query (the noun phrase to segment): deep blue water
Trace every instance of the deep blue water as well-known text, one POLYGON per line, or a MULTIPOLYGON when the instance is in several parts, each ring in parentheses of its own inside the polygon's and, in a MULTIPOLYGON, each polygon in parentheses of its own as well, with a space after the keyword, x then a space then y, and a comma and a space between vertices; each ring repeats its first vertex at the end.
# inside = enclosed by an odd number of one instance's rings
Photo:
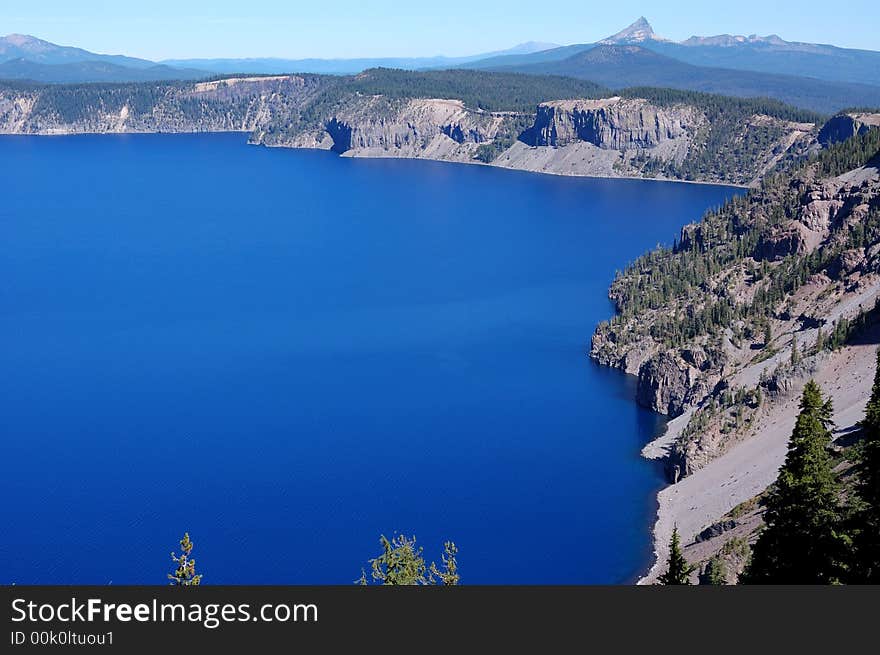
POLYGON ((623 180, 573 179, 422 161, 343 159, 329 153, 248 147, 242 135, 162 136, 0 137, 0 424, 3 454, 0 481, 0 583, 163 583, 177 539, 188 529, 205 583, 350 583, 378 550, 379 534, 414 533, 430 558, 438 558, 444 538, 456 540, 465 583, 611 583, 631 580, 650 561, 650 525, 661 474, 637 453, 660 425, 657 417, 635 406, 631 380, 589 363, 589 334, 612 311, 605 294, 616 269, 736 191, 729 188, 623 180))

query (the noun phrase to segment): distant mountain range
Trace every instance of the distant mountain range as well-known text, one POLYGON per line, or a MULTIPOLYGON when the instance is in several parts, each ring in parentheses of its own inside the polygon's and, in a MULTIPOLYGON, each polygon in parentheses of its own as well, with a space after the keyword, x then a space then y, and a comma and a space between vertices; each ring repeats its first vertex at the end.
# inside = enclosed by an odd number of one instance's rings
POLYGON ((519 44, 506 50, 461 57, 447 57, 443 56, 408 58, 300 59, 258 58, 236 59, 184 59, 164 60, 160 63, 170 66, 205 70, 221 74, 238 73, 275 74, 295 72, 325 74, 352 74, 373 68, 392 68, 413 70, 450 68, 495 57, 525 55, 557 48, 559 45, 532 41, 519 44))
POLYGON ((706 37, 693 36, 679 43, 658 36, 646 19, 643 17, 625 29, 596 43, 576 44, 529 54, 516 54, 493 57, 471 63, 467 67, 480 68, 510 68, 534 64, 561 61, 601 45, 635 45, 685 63, 700 66, 816 78, 837 82, 849 82, 880 86, 880 52, 864 50, 839 48, 834 46, 785 41, 776 35, 764 36, 721 35, 706 37))
POLYGON ((118 55, 102 55, 78 48, 56 45, 34 37, 14 34, 0 39, 0 79, 30 80, 47 83, 116 82, 199 79, 216 75, 301 73, 352 74, 373 68, 396 68, 414 70, 462 68, 546 75, 559 75, 591 80, 615 89, 630 86, 666 87, 738 96, 770 97, 801 107, 828 113, 849 106, 880 107, 880 52, 840 48, 829 45, 785 41, 778 36, 737 35, 693 36, 679 43, 657 35, 644 16, 621 31, 597 42, 562 46, 531 41, 506 50, 461 57, 326 59, 180 59, 157 62, 118 55))
POLYGON ((200 79, 211 75, 204 71, 181 69, 159 64, 152 64, 147 67, 129 67, 106 62, 101 60, 52 64, 37 63, 23 58, 19 58, 0 63, 0 79, 25 80, 47 83, 124 82, 141 82, 200 79))
POLYGON ((99 54, 79 48, 57 45, 29 35, 12 34, 0 39, 0 79, 24 79, 51 83, 118 82, 187 79, 198 79, 220 74, 248 73, 259 74, 301 73, 352 74, 371 68, 393 68, 408 69, 449 68, 494 57, 525 55, 540 51, 558 48, 557 44, 538 42, 526 42, 505 50, 460 57, 382 58, 338 59, 291 59, 269 58, 225 59, 182 59, 157 62, 124 56, 99 54))
POLYGON ((765 37, 728 35, 709 37, 691 37, 680 44, 658 36, 645 18, 641 18, 627 28, 596 43, 571 45, 535 53, 497 56, 461 65, 465 68, 546 75, 560 75, 586 79, 614 88, 638 86, 664 87, 746 97, 771 97, 793 105, 828 113, 850 106, 880 107, 880 52, 846 49, 825 45, 788 42, 775 35, 765 37))
POLYGON ((511 66, 494 66, 490 69, 501 72, 516 72, 541 75, 558 75, 590 80, 613 89, 644 86, 669 88, 743 97, 771 97, 791 105, 810 109, 823 113, 832 113, 846 106, 880 106, 880 86, 840 82, 778 74, 692 65, 638 45, 606 45, 602 44, 585 50, 558 61, 542 61, 511 66))

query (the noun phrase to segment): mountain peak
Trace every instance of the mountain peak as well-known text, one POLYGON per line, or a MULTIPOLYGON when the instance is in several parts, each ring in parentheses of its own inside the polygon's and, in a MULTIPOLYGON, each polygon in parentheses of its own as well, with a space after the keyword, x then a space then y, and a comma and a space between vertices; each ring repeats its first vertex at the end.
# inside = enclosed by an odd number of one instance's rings
POLYGON ((59 47, 41 39, 28 35, 14 33, 0 38, 0 55, 11 56, 28 56, 35 55, 37 56, 57 50, 59 47))
POLYGON ((619 32, 598 42, 604 44, 639 43, 649 40, 663 40, 656 35, 652 27, 646 18, 642 16, 630 25, 619 32))
POLYGON ((15 33, 13 33, 1 38, 0 41, 4 41, 12 45, 19 47, 39 45, 41 46, 50 45, 49 43, 33 36, 15 33))

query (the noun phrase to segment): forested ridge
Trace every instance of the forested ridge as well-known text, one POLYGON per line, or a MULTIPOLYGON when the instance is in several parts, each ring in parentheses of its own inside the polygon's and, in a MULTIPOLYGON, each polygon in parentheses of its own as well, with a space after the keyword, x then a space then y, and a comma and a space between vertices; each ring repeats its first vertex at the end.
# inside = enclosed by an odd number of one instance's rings
MULTIPOLYGON (((787 221, 797 218, 800 205, 798 179, 806 173, 813 177, 831 177, 864 165, 880 154, 880 130, 870 130, 865 134, 834 145, 797 166, 794 171, 768 175, 758 187, 742 197, 735 197, 718 209, 709 211, 700 222, 683 228, 680 238, 672 246, 661 246, 640 257, 616 276, 610 292, 619 312, 603 329, 613 329, 648 310, 658 310, 677 300, 687 299, 690 311, 661 316, 649 326, 644 326, 651 336, 669 346, 680 345, 694 338, 731 326, 737 318, 754 323, 767 316, 786 295, 827 264, 840 251, 880 240, 880 207, 873 205, 868 220, 844 233, 833 243, 801 256, 794 252, 770 266, 774 257, 760 248, 762 240, 787 221), (747 265, 749 278, 756 283, 765 280, 751 302, 740 303, 723 287, 712 289, 706 288, 712 279, 737 263, 747 265)), ((636 333, 628 332, 625 338, 635 337, 636 333)))
MULTIPOLYGON (((643 98, 655 105, 665 107, 688 105, 698 107, 705 116, 710 129, 705 130, 697 136, 695 147, 690 149, 682 162, 647 159, 642 169, 648 174, 662 174, 667 177, 689 180, 711 179, 712 176, 742 183, 749 182, 748 173, 754 170, 754 162, 775 145, 786 131, 780 121, 817 125, 826 120, 825 116, 816 112, 790 106, 769 98, 741 98, 683 90, 646 87, 633 87, 618 92, 621 96, 629 98, 643 98), (780 120, 760 122, 752 121, 755 116, 765 116, 780 120), (743 137, 748 124, 748 138, 743 137)), ((779 167, 784 168, 802 153, 795 152, 784 158, 779 167)))
POLYGON ((589 81, 557 76, 533 76, 516 73, 490 73, 467 70, 413 71, 381 69, 372 69, 346 79, 337 88, 356 93, 385 95, 390 98, 448 98, 462 100, 468 108, 489 111, 533 112, 537 104, 548 100, 570 98, 598 98, 613 95, 607 88, 589 81))
POLYGON ((767 408, 801 379, 819 370, 826 354, 837 350, 876 313, 874 290, 880 270, 880 185, 874 165, 880 162, 880 129, 871 129, 789 165, 789 170, 769 174, 751 191, 707 212, 699 222, 685 226, 671 246, 659 246, 617 273, 609 293, 618 308, 615 316, 597 327, 591 343, 591 358, 638 375, 638 399, 643 405, 673 417, 689 412, 675 431, 663 453, 670 482, 692 474, 755 431, 767 408))
MULTIPOLYGON (((748 183, 789 129, 785 122, 803 123, 808 131, 824 117, 768 99, 746 99, 667 89, 641 88, 615 92, 589 81, 574 78, 465 70, 409 71, 379 68, 348 76, 309 75, 249 77, 250 92, 240 92, 233 78, 213 77, 205 81, 215 83, 214 92, 204 92, 205 82, 45 85, 22 82, 0 82, 0 96, 34 98, 29 117, 31 131, 87 125, 87 131, 101 131, 96 117, 117 115, 126 110, 128 127, 137 131, 186 131, 188 124, 193 129, 227 129, 231 126, 252 127, 248 120, 255 112, 261 116, 260 132, 281 143, 309 130, 322 130, 335 115, 369 98, 383 98, 385 103, 373 103, 370 119, 392 121, 401 104, 412 99, 459 99, 467 110, 479 113, 495 112, 500 121, 496 133, 473 153, 473 158, 488 164, 527 133, 533 124, 538 103, 566 99, 592 99, 613 97, 642 98, 663 108, 678 105, 698 108, 706 126, 692 135, 693 143, 683 161, 660 159, 647 150, 633 158, 622 174, 679 179, 748 183), (775 120, 753 122, 753 116, 765 116, 775 120), (255 110, 256 106, 268 106, 269 112, 255 110), (224 88, 224 79, 230 79, 229 89, 224 88)), ((802 155, 801 147, 782 154, 781 166, 802 155)))

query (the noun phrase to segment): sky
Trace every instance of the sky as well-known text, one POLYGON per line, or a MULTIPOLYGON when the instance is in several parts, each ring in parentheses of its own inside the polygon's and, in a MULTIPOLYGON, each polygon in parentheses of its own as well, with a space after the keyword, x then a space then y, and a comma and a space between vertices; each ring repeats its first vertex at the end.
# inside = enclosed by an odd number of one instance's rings
POLYGON ((597 2, 582 0, 553 0, 552 4, 533 0, 444 0, 440 2, 373 0, 151 0, 144 2, 89 0, 29 0, 24 2, 2 1, 0 8, 0 35, 11 33, 30 34, 58 44, 78 46, 96 52, 154 59, 202 57, 347 57, 465 55, 507 48, 517 43, 534 40, 564 44, 593 42, 618 31, 644 14, 659 35, 679 41, 692 35, 775 33, 786 39, 876 50, 880 50, 880 4, 877 0, 848 0, 832 5, 814 0, 740 0, 718 4, 695 0, 667 3, 621 0, 597 2))

